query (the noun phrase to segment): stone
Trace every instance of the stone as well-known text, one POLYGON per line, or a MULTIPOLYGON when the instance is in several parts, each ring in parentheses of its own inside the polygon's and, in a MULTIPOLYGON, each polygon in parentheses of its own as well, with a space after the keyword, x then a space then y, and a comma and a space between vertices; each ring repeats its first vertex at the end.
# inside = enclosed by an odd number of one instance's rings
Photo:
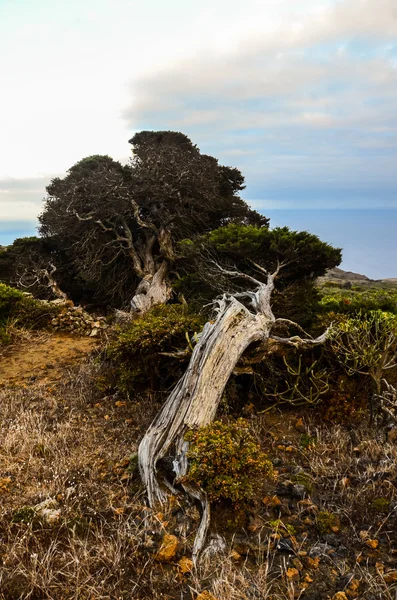
POLYGON ((49 525, 54 525, 60 520, 61 512, 55 499, 49 498, 35 506, 33 508, 36 514, 40 517, 49 525))
POLYGON ((295 552, 292 541, 290 539, 286 538, 282 538, 277 542, 276 549, 282 552, 287 552, 292 554, 295 553, 295 552))
POLYGON ((393 583, 397 582, 397 570, 393 570, 395 571, 390 571, 384 574, 383 577, 385 583, 393 583))
POLYGON ((175 535, 165 534, 163 537, 160 548, 159 549, 155 556, 156 560, 160 562, 168 562, 172 561, 176 554, 178 545, 178 539, 175 535))
POLYGON ((189 558, 185 556, 179 560, 178 565, 179 569, 182 574, 190 573, 193 569, 193 561, 189 558))
POLYGON ((97 328, 93 328, 89 335, 91 337, 97 337, 99 334, 99 329, 97 328))
POLYGON ((302 499, 306 497, 307 491, 304 485, 300 484, 294 484, 291 488, 291 495, 293 498, 297 498, 302 499))
POLYGON ((332 600, 348 600, 348 598, 345 593, 340 591, 341 592, 337 592, 332 598, 332 600))
POLYGON ((208 591, 202 591, 196 598, 196 600, 218 600, 208 591))

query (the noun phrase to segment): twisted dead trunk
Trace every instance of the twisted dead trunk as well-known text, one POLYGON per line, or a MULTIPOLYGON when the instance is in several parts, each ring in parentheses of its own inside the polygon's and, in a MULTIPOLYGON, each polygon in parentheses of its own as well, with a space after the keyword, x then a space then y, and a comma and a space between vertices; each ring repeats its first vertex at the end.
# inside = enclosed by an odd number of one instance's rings
POLYGON ((160 304, 166 304, 172 295, 172 289, 167 277, 168 269, 167 263, 165 260, 156 271, 147 273, 141 280, 131 301, 131 308, 132 312, 138 312, 143 314, 149 310, 154 306, 160 304))
MULTIPOLYGON (((225 295, 219 302, 216 320, 206 324, 191 357, 187 370, 170 395, 161 410, 148 429, 138 449, 138 458, 141 477, 146 489, 150 506, 165 503, 169 490, 176 493, 172 482, 165 480, 159 481, 156 465, 159 460, 168 454, 172 454, 175 477, 180 478, 187 474, 188 468, 187 453, 189 444, 183 439, 188 429, 207 426, 214 418, 225 387, 240 358, 249 345, 258 341, 266 342, 276 321, 270 306, 270 300, 276 274, 268 276, 267 285, 247 275, 237 274, 256 284, 258 290, 233 296, 225 295), (237 299, 242 297, 249 299, 252 310, 248 308, 237 299)), ((185 494, 201 501, 202 507, 202 519, 196 537, 193 550, 193 555, 195 559, 203 546, 210 518, 209 503, 204 492, 193 490, 184 484, 185 494)), ((278 342, 297 343, 298 339, 303 343, 321 343, 317 340, 301 340, 297 338, 277 338, 278 342)))

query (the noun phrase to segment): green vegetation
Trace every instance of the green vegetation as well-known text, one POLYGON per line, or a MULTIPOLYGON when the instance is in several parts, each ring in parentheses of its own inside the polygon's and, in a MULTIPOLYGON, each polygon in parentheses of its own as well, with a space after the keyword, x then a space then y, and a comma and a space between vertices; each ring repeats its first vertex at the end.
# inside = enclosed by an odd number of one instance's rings
POLYGON ((212 502, 224 498, 237 502, 245 500, 253 495, 257 485, 256 477, 271 478, 273 473, 272 465, 261 450, 260 446, 250 432, 248 424, 245 420, 239 419, 235 423, 227 424, 217 421, 203 428, 193 431, 188 431, 185 435, 185 440, 189 442, 188 458, 189 462, 189 470, 185 481, 196 485, 205 491, 212 502))
POLYGON ((328 282, 333 284, 331 288, 326 286, 321 287, 321 294, 320 307, 323 312, 327 313, 331 312, 345 314, 353 314, 359 311, 362 313, 377 310, 386 311, 397 315, 397 290, 379 289, 371 289, 365 290, 355 287, 348 289, 339 288, 334 282, 328 282))
POLYGON ((161 305, 154 308, 143 316, 134 320, 109 343, 106 349, 106 356, 109 362, 106 366, 104 383, 127 393, 138 386, 159 386, 163 389, 172 384, 180 373, 183 358, 188 359, 197 335, 201 330, 205 321, 201 316, 190 312, 185 305, 161 305))

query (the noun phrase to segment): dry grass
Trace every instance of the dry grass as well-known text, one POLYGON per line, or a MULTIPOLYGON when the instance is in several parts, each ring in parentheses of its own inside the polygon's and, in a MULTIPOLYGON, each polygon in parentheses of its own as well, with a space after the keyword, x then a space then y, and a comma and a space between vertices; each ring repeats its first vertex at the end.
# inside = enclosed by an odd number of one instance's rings
MULTIPOLYGON (((312 499, 318 510, 337 514, 341 522, 340 540, 349 549, 345 557, 325 556, 316 572, 304 567, 296 577, 291 575, 292 561, 323 539, 316 528, 315 512, 310 513, 295 500, 283 500, 290 514, 282 517, 285 523, 294 522, 296 527, 296 552, 292 555, 276 552, 275 545, 279 531, 268 524, 275 517, 267 513, 262 502, 249 508, 262 525, 252 534, 247 527, 249 521, 226 531, 214 510, 213 534, 217 531, 224 540, 216 552, 211 553, 211 546, 191 573, 182 574, 177 560, 188 554, 194 532, 179 533, 180 545, 174 563, 163 564, 155 560, 155 551, 164 532, 175 533, 175 522, 181 512, 178 502, 163 516, 147 510, 138 479, 129 472, 129 458, 136 451, 138 440, 158 409, 154 401, 140 398, 126 402, 115 397, 101 398, 94 385, 97 368, 92 360, 65 374, 61 385, 35 384, 25 388, 4 388, 0 393, 0 600, 39 600, 194 599, 202 590, 209 590, 217 600, 284 600, 325 598, 357 578, 360 582, 360 598, 367 600, 396 600, 397 594, 394 584, 386 584, 378 563, 382 563, 386 573, 397 559, 396 516, 393 504, 396 500, 395 474, 397 461, 397 445, 386 443, 364 427, 358 428, 353 435, 342 427, 309 425, 316 444, 306 449, 300 445, 300 435, 289 426, 283 432, 278 422, 270 423, 270 416, 253 419, 253 430, 271 456, 282 456, 279 483, 303 468, 313 483, 312 499), (56 499, 60 513, 59 519, 51 526, 31 509, 47 498, 56 499), (251 553, 236 556, 235 532, 257 539, 251 553), (380 541, 379 550, 372 552, 361 533, 380 541), (386 512, 374 511, 373 502, 381 497, 388 503, 386 512), (279 448, 283 435, 291 439, 293 451, 285 452, 279 448), (305 576, 313 580, 305 592, 305 576), (312 524, 303 521, 310 515, 312 524)), ((285 424, 294 420, 280 413, 280 421, 285 424)), ((229 507, 228 518, 237 517, 229 507)))

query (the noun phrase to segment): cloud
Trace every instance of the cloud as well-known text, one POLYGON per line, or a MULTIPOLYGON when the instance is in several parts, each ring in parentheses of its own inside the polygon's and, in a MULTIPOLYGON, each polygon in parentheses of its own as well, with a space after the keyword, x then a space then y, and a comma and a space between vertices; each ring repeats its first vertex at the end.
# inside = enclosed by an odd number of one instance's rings
POLYGON ((4 179, 0 179, 0 216, 1 230, 3 231, 8 227, 8 223, 12 223, 12 228, 16 222, 25 223, 27 222, 32 223, 36 221, 37 215, 41 212, 43 205, 43 199, 45 195, 45 187, 50 183, 50 177, 45 177, 41 178, 32 178, 16 179, 10 178, 4 179))
POLYGON ((247 176, 249 197, 283 191, 292 199, 295 190, 321 195, 325 202, 331 202, 337 193, 350 193, 366 202, 380 202, 387 206, 394 202, 397 180, 396 170, 397 146, 394 135, 397 128, 396 98, 397 94, 397 7, 394 0, 345 0, 334 4, 323 4, 321 10, 308 10, 302 14, 290 14, 262 34, 260 23, 248 34, 237 39, 232 49, 201 52, 131 82, 131 103, 123 113, 128 126, 134 129, 178 129, 187 133, 207 152, 211 152, 223 160, 234 160, 247 176))

